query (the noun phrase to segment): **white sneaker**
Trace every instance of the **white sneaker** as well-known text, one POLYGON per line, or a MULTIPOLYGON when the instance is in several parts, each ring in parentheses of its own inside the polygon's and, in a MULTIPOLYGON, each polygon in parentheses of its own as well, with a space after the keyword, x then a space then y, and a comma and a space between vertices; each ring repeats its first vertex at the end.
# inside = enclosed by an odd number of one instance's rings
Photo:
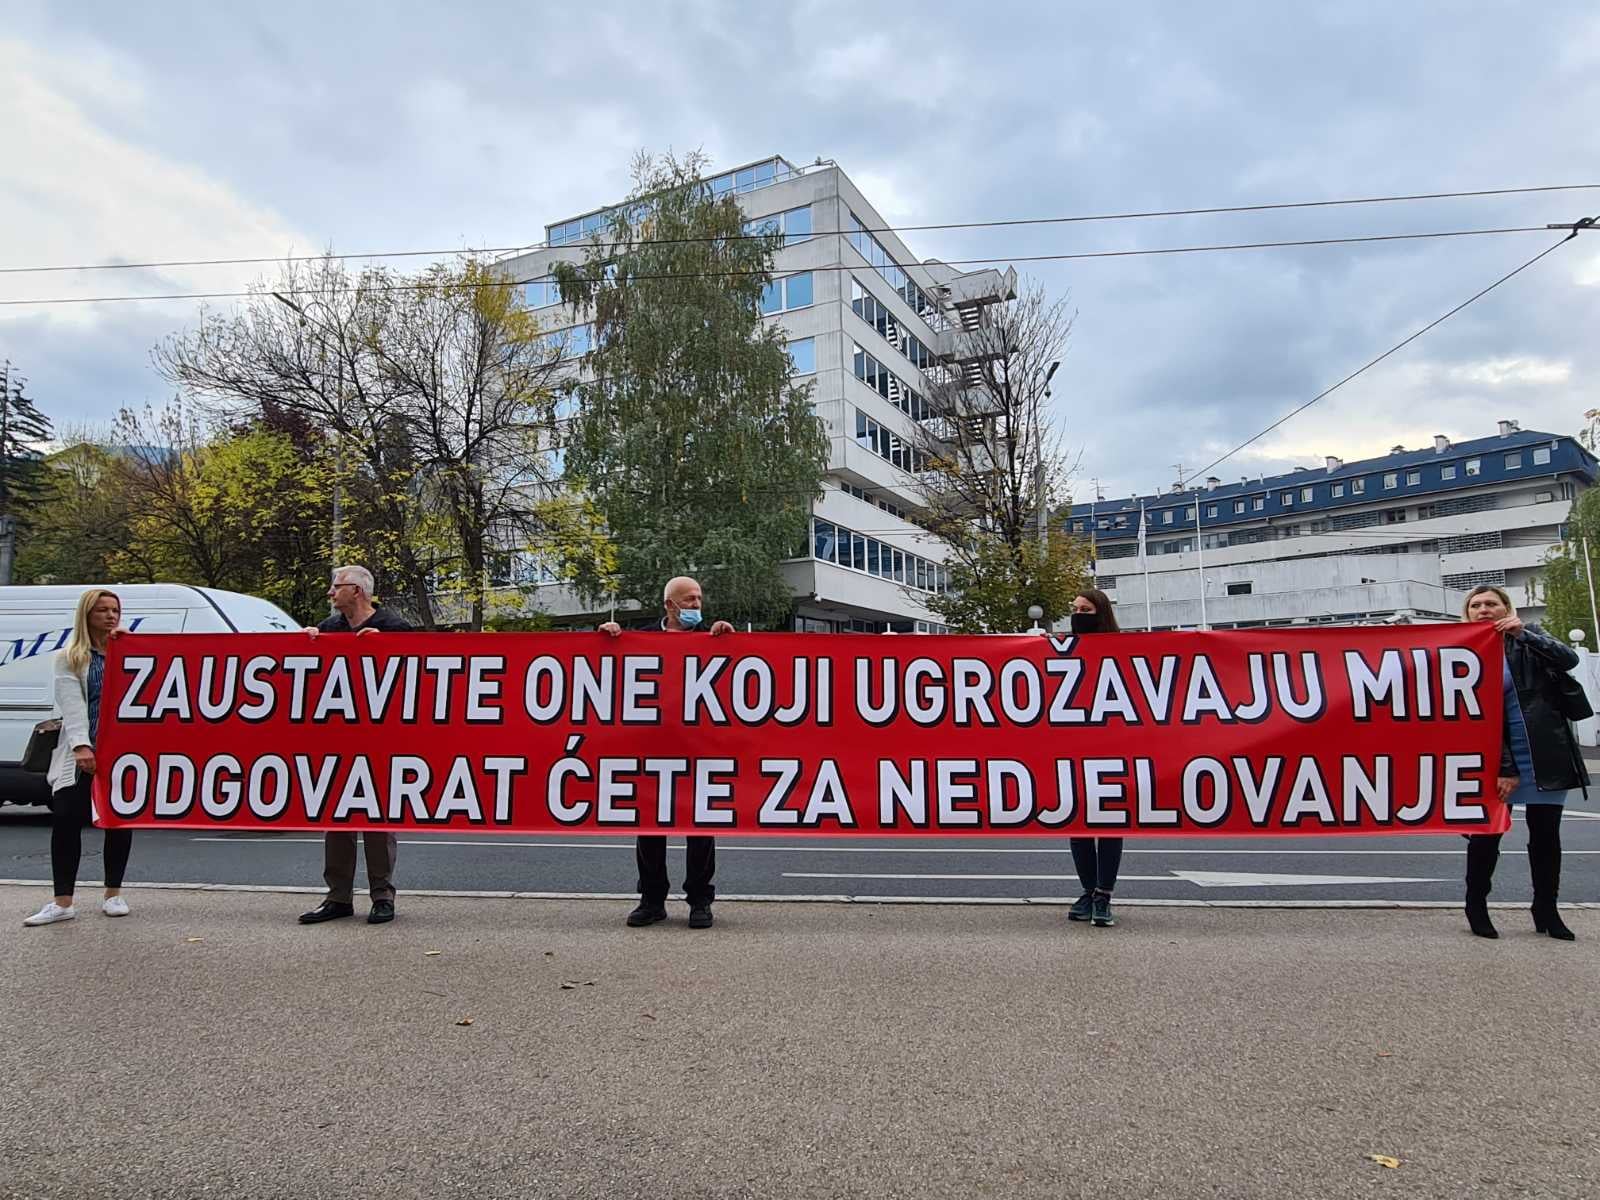
POLYGON ((26 918, 23 923, 26 926, 40 926, 74 919, 76 915, 75 907, 70 906, 64 907, 57 905, 52 899, 35 914, 26 918))
POLYGON ((126 900, 120 896, 106 898, 102 905, 102 912, 109 917, 120 917, 129 915, 130 909, 126 900))

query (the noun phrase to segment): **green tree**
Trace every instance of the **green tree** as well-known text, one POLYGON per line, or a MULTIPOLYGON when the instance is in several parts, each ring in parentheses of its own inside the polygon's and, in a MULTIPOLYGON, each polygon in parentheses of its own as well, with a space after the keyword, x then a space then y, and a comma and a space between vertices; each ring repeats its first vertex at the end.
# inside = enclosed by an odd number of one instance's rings
POLYGON ((86 584, 113 581, 110 559, 129 542, 128 509, 112 460, 113 450, 86 438, 77 440, 47 457, 44 485, 39 503, 30 516, 27 536, 20 541, 14 578, 21 584, 86 584))
POLYGON ((923 523, 949 543, 950 590, 927 601, 955 630, 1005 632, 1028 627, 1027 607, 1040 604, 1047 624, 1064 616, 1075 590, 1086 582, 1087 546, 1057 531, 1050 534, 1047 553, 1040 550, 1040 513, 1051 514, 1046 527, 1059 531, 1061 510, 1073 466, 1050 410, 1051 381, 1067 349, 1074 318, 1065 300, 1052 300, 1035 284, 1017 296, 1000 293, 961 308, 950 361, 928 372, 933 384, 929 415, 917 422, 917 446, 926 464, 915 483, 924 505, 923 523))
POLYGON ((382 591, 425 627, 456 623, 479 629, 491 609, 524 602, 528 593, 501 564, 535 559, 607 564, 603 530, 582 499, 562 485, 555 456, 557 384, 568 368, 558 346, 542 336, 510 283, 470 255, 408 276, 378 267, 353 274, 331 257, 310 266, 288 264, 271 289, 258 290, 237 312, 210 315, 196 329, 169 339, 155 350, 158 367, 224 422, 254 424, 274 410, 307 424, 321 445, 326 502, 318 523, 329 532, 322 573, 334 557, 371 566, 382 591))
POLYGON ((1026 611, 1034 604, 1044 609, 1046 626, 1068 611, 1075 592, 1087 583, 1087 544, 1061 532, 1051 532, 1046 551, 1034 539, 1014 546, 998 535, 978 535, 950 563, 950 590, 932 596, 928 603, 956 633, 1004 633, 1024 631, 1033 624, 1026 611))
POLYGON ((1568 641, 1571 629, 1582 629, 1585 633, 1585 646, 1591 649, 1600 648, 1594 623, 1584 559, 1585 538, 1595 577, 1600 580, 1600 515, 1600 488, 1589 488, 1579 494, 1566 521, 1566 538, 1551 551, 1540 580, 1540 589, 1546 608, 1543 624, 1552 635, 1568 641))
POLYGON ((12 523, 11 535, 0 547, 0 583, 11 583, 13 574, 13 551, 18 542, 27 542, 30 517, 48 490, 48 472, 40 446, 52 437, 50 421, 26 394, 25 381, 7 359, 0 368, 0 520, 12 523))
MULTIPOLYGON (((743 214, 731 196, 714 199, 700 179, 708 163, 700 155, 654 159, 642 154, 634 164, 635 188, 628 202, 611 212, 603 240, 591 247, 583 264, 563 264, 555 272, 564 298, 592 320, 594 349, 577 389, 579 407, 566 457, 567 471, 594 499, 616 544, 617 592, 653 610, 659 605, 661 584, 678 573, 693 574, 703 583, 719 615, 764 626, 781 624, 793 604, 778 565, 802 543, 828 458, 827 434, 809 405, 809 388, 794 386, 783 334, 761 320, 760 303, 781 235, 745 238, 743 214)), ((591 596, 603 590, 585 568, 579 574, 591 596)))
POLYGON ((326 503, 320 466, 304 457, 288 435, 257 426, 209 434, 186 407, 175 402, 162 410, 123 411, 113 427, 114 448, 106 457, 109 475, 126 515, 126 541, 106 558, 110 575, 125 580, 183 582, 255 594, 271 600, 304 619, 322 610, 326 571, 306 554, 320 555, 315 545, 288 532, 309 525, 326 503))

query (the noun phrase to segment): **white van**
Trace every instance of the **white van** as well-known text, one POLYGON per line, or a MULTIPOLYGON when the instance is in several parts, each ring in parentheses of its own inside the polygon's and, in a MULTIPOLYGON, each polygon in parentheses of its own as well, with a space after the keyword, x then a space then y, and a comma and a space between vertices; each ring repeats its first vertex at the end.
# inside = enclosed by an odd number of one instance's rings
MULTIPOLYGON (((79 586, 0 586, 0 804, 45 804, 49 797, 44 775, 23 771, 20 763, 34 724, 51 717, 53 657, 70 637, 76 606, 87 585, 79 586)), ((131 631, 173 633, 280 632, 299 630, 302 626, 274 604, 250 595, 180 584, 106 585, 121 598, 123 624, 131 631)))

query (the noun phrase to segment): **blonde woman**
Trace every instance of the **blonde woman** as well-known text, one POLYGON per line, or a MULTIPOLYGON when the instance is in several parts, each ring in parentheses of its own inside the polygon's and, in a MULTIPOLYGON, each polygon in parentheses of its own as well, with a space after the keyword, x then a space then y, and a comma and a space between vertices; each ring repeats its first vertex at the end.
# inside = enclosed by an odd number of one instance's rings
MULTIPOLYGON (((71 639, 54 659, 54 699, 62 729, 49 770, 53 814, 51 848, 54 896, 39 912, 25 919, 24 925, 39 926, 75 919, 74 893, 81 852, 81 828, 91 820, 90 787, 96 764, 94 746, 99 720, 106 646, 121 622, 120 599, 111 591, 95 588, 83 593, 77 606, 71 639)), ((130 908, 120 892, 133 834, 127 829, 104 830, 104 914, 111 917, 127 916, 130 908)))
MULTIPOLYGON (((1462 610, 1465 621, 1492 623, 1504 640, 1504 737, 1498 784, 1499 799, 1511 806, 1522 806, 1528 833, 1527 849, 1533 893, 1532 918, 1537 932, 1565 942, 1575 938, 1557 911, 1561 853, 1559 827, 1565 800, 1586 790, 1588 775, 1572 727, 1555 702, 1556 678, 1579 664, 1578 654, 1536 626, 1523 623, 1506 592, 1495 585, 1481 585, 1470 590, 1462 610)), ((1465 910, 1472 933, 1485 938, 1499 937, 1486 909, 1502 835, 1469 835, 1468 839, 1465 910)))

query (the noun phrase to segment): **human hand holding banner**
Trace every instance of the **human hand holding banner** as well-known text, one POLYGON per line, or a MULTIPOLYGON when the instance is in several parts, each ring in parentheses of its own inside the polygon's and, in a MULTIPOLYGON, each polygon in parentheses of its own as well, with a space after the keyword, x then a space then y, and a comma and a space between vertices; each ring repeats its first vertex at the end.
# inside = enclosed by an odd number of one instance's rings
POLYGON ((404 634, 306 641, 293 635, 123 635, 109 647, 94 789, 97 824, 111 826, 254 829, 907 836, 1499 832, 1510 819, 1495 793, 1502 728, 1502 642, 1486 624, 1440 624, 1373 628, 1136 634, 1088 637, 738 634, 713 640, 676 634, 404 634))

